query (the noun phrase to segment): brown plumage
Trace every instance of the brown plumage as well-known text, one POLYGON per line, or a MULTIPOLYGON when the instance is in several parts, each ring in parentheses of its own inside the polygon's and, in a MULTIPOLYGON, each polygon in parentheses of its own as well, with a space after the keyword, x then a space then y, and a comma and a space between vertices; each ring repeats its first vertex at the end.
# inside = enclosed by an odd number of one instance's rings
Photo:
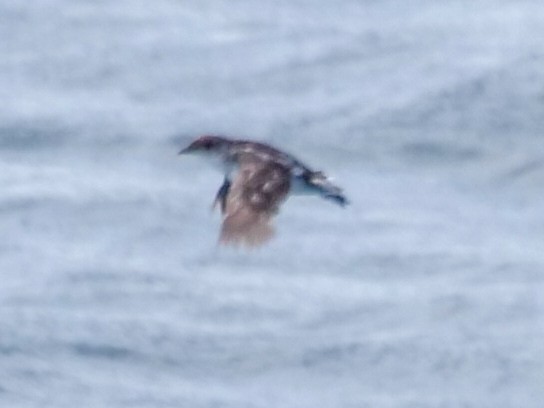
POLYGON ((255 246, 263 244, 273 236, 272 218, 277 214, 280 206, 290 194, 304 194, 317 195, 344 207, 348 202, 341 189, 330 181, 322 172, 314 171, 292 156, 264 143, 231 139, 219 136, 204 135, 196 139, 181 151, 180 154, 200 155, 219 165, 225 176, 223 183, 217 192, 214 204, 219 204, 223 215, 223 220, 219 240, 221 244, 255 246))
POLYGON ((249 246, 255 246, 263 244, 273 236, 274 230, 271 224, 272 217, 277 213, 281 204, 287 197, 290 187, 290 177, 289 170, 275 162, 264 162, 256 160, 242 160, 239 169, 222 206, 224 216, 220 236, 220 244, 241 244, 249 246))

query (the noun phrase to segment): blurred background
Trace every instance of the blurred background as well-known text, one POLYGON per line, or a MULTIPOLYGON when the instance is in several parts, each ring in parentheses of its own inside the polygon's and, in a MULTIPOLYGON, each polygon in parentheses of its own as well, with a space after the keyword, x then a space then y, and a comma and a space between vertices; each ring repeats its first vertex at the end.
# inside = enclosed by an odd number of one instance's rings
POLYGON ((48 0, 40 2, 0 1, 0 228, 0 406, 14 407, 313 407, 485 407, 540 408, 544 399, 544 142, 544 4, 541 0, 359 1, 280 0, 272 2, 217 0, 98 1, 48 0), (290 198, 277 220, 279 235, 268 247, 251 252, 216 247, 220 216, 209 209, 223 176, 195 158, 178 158, 176 152, 196 135, 216 133, 265 141, 291 152, 311 166, 333 175, 353 202, 345 211, 317 198, 290 198))

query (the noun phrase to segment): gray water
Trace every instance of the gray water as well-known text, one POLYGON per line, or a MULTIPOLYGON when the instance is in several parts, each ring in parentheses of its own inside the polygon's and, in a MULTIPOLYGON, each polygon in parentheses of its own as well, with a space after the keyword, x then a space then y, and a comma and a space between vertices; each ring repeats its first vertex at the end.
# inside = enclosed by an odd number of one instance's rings
POLYGON ((541 0, 359 1, 283 0, 272 2, 218 0, 166 1, 1 0, 0 5, 0 227, 0 407, 248 407, 440 407, 541 408, 544 404, 544 4, 541 0), (223 177, 198 159, 176 157, 176 152, 196 134, 217 133, 268 141, 331 175, 345 188, 353 205, 344 210, 317 198, 291 198, 277 219, 278 236, 268 247, 252 252, 217 248, 219 215, 209 208, 223 177))

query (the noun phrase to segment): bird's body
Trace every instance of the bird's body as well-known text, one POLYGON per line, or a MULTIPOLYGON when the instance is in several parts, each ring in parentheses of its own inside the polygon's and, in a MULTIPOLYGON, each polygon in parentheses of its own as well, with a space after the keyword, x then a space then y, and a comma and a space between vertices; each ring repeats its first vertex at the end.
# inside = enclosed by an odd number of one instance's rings
POLYGON ((222 243, 257 245, 264 243, 274 234, 270 223, 271 219, 279 210, 280 206, 290 194, 300 195, 305 194, 320 195, 326 199, 330 199, 343 206, 348 203, 341 189, 331 183, 323 173, 314 171, 292 156, 264 143, 242 140, 233 140, 217 136, 201 136, 179 153, 198 153, 212 160, 224 173, 225 179, 216 196, 214 204, 219 204, 224 216, 220 239, 222 243))

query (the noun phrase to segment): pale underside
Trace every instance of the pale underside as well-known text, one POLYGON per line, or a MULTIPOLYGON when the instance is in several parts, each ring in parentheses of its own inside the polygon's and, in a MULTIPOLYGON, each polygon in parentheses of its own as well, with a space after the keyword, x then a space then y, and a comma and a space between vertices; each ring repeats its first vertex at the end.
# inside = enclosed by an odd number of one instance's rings
POLYGON ((253 159, 246 156, 246 160, 240 160, 238 170, 231 181, 230 189, 226 197, 223 212, 223 221, 220 236, 220 244, 258 246, 269 240, 274 235, 274 230, 271 224, 272 218, 278 211, 281 204, 286 198, 290 188, 291 178, 289 170, 284 166, 273 161, 265 161, 253 159))

